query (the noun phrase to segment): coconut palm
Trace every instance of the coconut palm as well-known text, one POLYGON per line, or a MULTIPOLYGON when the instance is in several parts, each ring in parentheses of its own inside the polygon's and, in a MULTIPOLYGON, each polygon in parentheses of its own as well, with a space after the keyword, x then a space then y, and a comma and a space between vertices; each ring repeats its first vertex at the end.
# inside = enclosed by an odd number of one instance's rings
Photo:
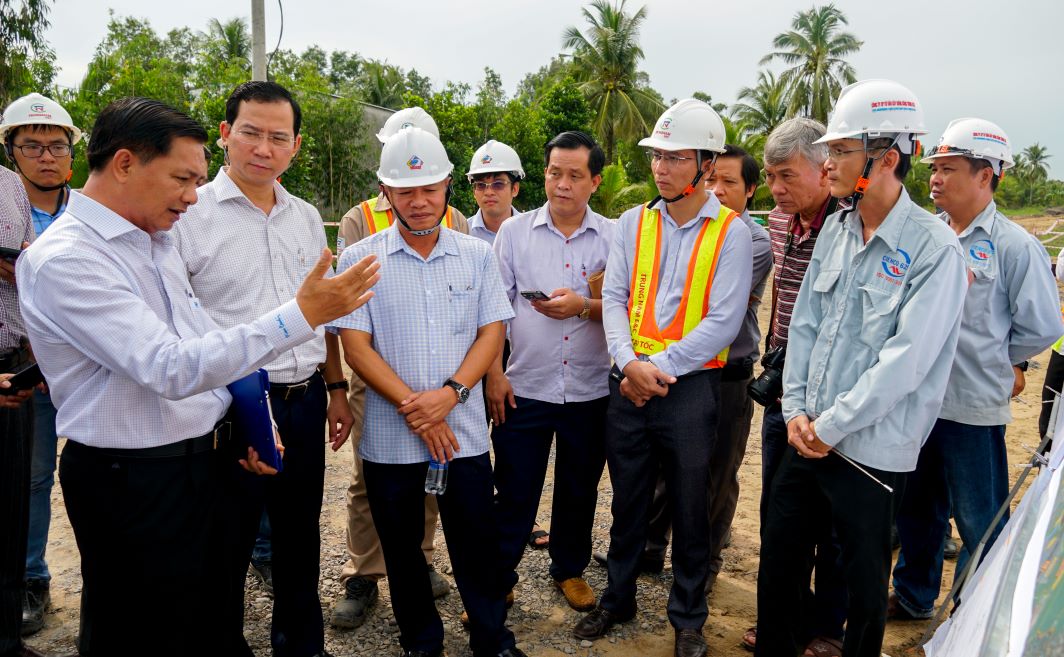
POLYGON ((830 110, 843 85, 857 81, 855 70, 844 58, 857 52, 864 43, 851 34, 840 29, 849 23, 844 15, 833 3, 797 13, 792 21, 792 29, 777 35, 773 40, 774 51, 762 58, 761 64, 765 65, 777 59, 790 66, 780 75, 780 82, 788 88, 788 116, 805 115, 826 123, 830 110))
POLYGON ((759 72, 757 84, 753 87, 743 87, 738 94, 738 102, 731 107, 731 115, 738 122, 745 125, 748 130, 766 135, 787 118, 787 86, 771 72, 763 70, 759 72))
POLYGON ((206 35, 216 56, 226 60, 236 60, 245 62, 250 66, 251 46, 251 36, 245 19, 237 17, 223 23, 218 18, 211 18, 208 24, 208 30, 206 35))
POLYGON ((1023 161, 1028 169, 1033 179, 1040 180, 1045 180, 1048 176, 1047 160, 1051 157, 1048 153, 1047 148, 1041 145, 1037 143, 1025 148, 1023 152, 1023 161))
POLYGON ((651 194, 651 186, 645 182, 630 183, 625 172, 625 164, 620 159, 617 163, 608 165, 603 169, 601 182, 590 202, 595 211, 609 218, 616 218, 625 210, 633 206, 650 200, 651 194))
POLYGON ((572 50, 575 69, 581 77, 577 80, 581 90, 596 113, 593 126, 602 139, 608 163, 613 161, 617 139, 631 139, 645 135, 664 106, 658 96, 648 88, 645 75, 638 70, 638 64, 645 56, 639 44, 639 33, 646 16, 646 8, 642 7, 630 14, 626 12, 626 0, 621 0, 615 4, 605 0, 596 0, 582 10, 589 27, 585 34, 576 27, 568 27, 563 34, 563 47, 572 50))

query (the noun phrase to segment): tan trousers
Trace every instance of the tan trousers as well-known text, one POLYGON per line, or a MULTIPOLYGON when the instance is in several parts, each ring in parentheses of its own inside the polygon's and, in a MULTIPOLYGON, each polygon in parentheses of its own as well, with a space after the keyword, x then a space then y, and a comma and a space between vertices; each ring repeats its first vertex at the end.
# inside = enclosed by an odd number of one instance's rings
MULTIPOLYGON (((349 381, 349 403, 355 419, 350 439, 354 456, 354 464, 351 481, 347 494, 348 521, 347 526, 347 545, 349 558, 341 571, 341 584, 345 583, 351 577, 359 576, 377 580, 386 576, 386 569, 379 539, 373 521, 368 501, 363 474, 363 463, 358 453, 364 419, 366 384, 353 372, 349 381)), ((436 496, 426 494, 425 513, 425 532, 422 547, 427 563, 432 564, 435 529, 439 513, 436 496)))

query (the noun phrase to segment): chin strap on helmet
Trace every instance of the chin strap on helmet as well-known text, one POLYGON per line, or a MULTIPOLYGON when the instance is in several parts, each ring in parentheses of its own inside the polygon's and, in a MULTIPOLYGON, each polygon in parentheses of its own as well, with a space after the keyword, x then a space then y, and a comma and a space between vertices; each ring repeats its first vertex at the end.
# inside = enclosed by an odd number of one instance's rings
POLYGON ((392 210, 398 220, 407 231, 416 236, 427 236, 438 230, 446 216, 453 190, 452 183, 448 183, 446 190, 444 209, 436 224, 429 228, 420 230, 416 230, 411 227, 400 213, 394 203, 392 204, 392 210))
MULTIPOLYGON (((842 211, 839 218, 839 223, 844 222, 848 214, 854 212, 857 208, 860 201, 864 196, 870 181, 869 178, 874 163, 881 158, 892 148, 897 144, 901 135, 899 134, 894 136, 892 143, 888 146, 882 149, 882 153, 877 157, 868 156, 862 172, 855 185, 854 191, 848 199, 850 204, 848 208, 842 211)), ((866 153, 868 148, 868 136, 863 134, 862 139, 866 153)), ((919 148, 919 143, 917 140, 915 148, 919 148)))

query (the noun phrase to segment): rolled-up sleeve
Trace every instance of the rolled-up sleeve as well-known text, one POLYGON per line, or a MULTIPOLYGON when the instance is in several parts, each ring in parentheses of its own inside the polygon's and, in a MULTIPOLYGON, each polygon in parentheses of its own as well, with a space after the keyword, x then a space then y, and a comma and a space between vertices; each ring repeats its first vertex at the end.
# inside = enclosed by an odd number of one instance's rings
MULTIPOLYGON (((832 405, 816 418, 815 427, 818 436, 826 445, 834 446, 846 436, 876 424, 904 398, 911 395, 917 399, 915 406, 920 407, 940 396, 943 391, 924 385, 928 370, 938 359, 943 350, 955 350, 967 287, 966 268, 958 246, 951 244, 942 246, 928 257, 928 265, 912 277, 911 287, 899 309, 896 331, 883 345, 876 363, 859 377, 852 389, 837 396, 832 405)), ((787 395, 791 411, 796 407, 789 389, 787 395)), ((791 343, 794 352, 800 348, 793 341, 793 323, 791 343)))
POLYGON ((752 271, 752 244, 749 230, 741 220, 736 219, 729 225, 713 277, 709 299, 709 312, 693 330, 677 342, 651 357, 650 361, 667 374, 679 376, 699 369, 733 342, 741 327, 749 301, 752 271))

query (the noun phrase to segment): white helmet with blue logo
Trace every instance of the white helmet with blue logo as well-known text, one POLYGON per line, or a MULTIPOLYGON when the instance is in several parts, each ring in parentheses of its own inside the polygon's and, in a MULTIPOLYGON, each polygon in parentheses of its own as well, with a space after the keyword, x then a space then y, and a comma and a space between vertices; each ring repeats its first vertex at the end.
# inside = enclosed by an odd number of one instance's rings
POLYGON ((976 159, 984 159, 990 162, 996 175, 1000 175, 1004 169, 1012 167, 1014 163, 1010 142, 1005 132, 996 124, 987 120, 976 118, 963 118, 951 121, 942 135, 936 147, 922 162, 929 163, 936 158, 950 156, 960 156, 976 159))
POLYGON ((892 138, 903 154, 916 154, 917 136, 927 133, 921 104, 913 92, 899 83, 884 79, 868 79, 849 85, 842 90, 829 119, 826 134, 814 143, 825 143, 840 139, 861 139, 867 142, 871 139, 892 138))
POLYGON ((387 140, 382 151, 377 176, 381 183, 390 187, 403 188, 426 186, 446 180, 451 174, 453 166, 440 139, 436 135, 417 127, 410 127, 400 131, 387 140))
POLYGON ((504 143, 493 140, 489 140, 478 149, 473 155, 467 175, 468 182, 472 182, 475 175, 490 173, 510 173, 519 180, 523 179, 525 175, 519 156, 513 148, 504 143))

